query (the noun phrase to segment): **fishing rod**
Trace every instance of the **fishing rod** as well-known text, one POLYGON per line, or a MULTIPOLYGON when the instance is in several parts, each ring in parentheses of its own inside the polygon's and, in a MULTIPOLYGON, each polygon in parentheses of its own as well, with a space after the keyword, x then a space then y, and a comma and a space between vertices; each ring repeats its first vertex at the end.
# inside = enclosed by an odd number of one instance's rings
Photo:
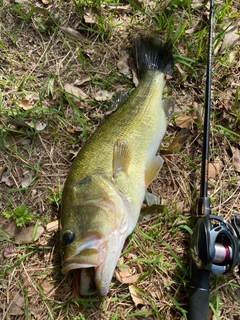
POLYGON ((208 320, 210 288, 209 287, 209 279, 211 271, 214 275, 225 274, 233 270, 234 267, 240 263, 240 216, 234 216, 231 220, 231 224, 222 218, 211 214, 211 204, 208 195, 208 174, 209 152, 210 122, 211 100, 212 53, 213 24, 214 18, 214 0, 210 0, 209 30, 208 49, 208 55, 205 96, 204 128, 202 154, 202 159, 200 189, 200 196, 197 201, 196 210, 196 224, 191 237, 190 250, 193 261, 189 289, 188 312, 188 320, 208 320))

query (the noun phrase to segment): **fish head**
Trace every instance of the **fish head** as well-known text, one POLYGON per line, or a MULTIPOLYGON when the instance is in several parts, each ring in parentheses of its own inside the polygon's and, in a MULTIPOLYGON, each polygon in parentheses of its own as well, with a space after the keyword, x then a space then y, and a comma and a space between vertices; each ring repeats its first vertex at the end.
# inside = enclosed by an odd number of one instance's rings
POLYGON ((127 236, 127 211, 123 208, 118 208, 115 203, 108 199, 87 200, 84 204, 73 206, 69 206, 70 210, 67 214, 62 214, 61 225, 60 239, 62 259, 62 273, 66 274, 80 269, 81 273, 80 277, 79 292, 82 295, 88 295, 96 292, 101 296, 106 296, 108 292, 109 286, 119 257, 125 240, 127 236))

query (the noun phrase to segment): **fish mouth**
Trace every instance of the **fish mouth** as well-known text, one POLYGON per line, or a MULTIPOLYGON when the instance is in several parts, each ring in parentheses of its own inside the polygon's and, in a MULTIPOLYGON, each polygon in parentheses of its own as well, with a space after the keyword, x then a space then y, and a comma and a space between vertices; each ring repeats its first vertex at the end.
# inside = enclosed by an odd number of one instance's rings
POLYGON ((72 295, 77 298, 81 296, 87 296, 91 295, 96 294, 97 290, 96 288, 95 277, 96 269, 92 266, 84 266, 77 261, 69 261, 65 263, 64 264, 62 268, 62 273, 64 274, 71 273, 73 274, 72 295))
POLYGON ((80 261, 74 260, 69 260, 71 261, 66 261, 62 266, 62 273, 65 274, 66 274, 77 269, 84 269, 94 267, 92 268, 97 267, 92 265, 94 264, 85 264, 78 262, 80 261))

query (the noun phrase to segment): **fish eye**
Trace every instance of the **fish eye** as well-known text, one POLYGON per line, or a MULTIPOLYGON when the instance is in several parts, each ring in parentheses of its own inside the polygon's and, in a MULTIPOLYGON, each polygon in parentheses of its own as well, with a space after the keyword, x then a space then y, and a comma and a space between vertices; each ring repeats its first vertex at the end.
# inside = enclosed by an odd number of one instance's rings
POLYGON ((62 239, 65 244, 69 244, 73 242, 74 238, 74 235, 72 231, 71 230, 67 230, 63 233, 62 238, 62 239))

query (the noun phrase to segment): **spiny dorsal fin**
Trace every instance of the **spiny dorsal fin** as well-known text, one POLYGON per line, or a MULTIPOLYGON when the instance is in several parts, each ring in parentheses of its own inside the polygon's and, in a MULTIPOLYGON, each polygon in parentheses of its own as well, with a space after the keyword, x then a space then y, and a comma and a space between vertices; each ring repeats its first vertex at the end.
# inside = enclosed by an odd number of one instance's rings
POLYGON ((120 140, 119 138, 114 145, 113 152, 113 178, 116 178, 119 174, 123 172, 127 175, 128 175, 128 169, 130 162, 131 156, 131 152, 129 147, 126 141, 124 140, 120 140))

